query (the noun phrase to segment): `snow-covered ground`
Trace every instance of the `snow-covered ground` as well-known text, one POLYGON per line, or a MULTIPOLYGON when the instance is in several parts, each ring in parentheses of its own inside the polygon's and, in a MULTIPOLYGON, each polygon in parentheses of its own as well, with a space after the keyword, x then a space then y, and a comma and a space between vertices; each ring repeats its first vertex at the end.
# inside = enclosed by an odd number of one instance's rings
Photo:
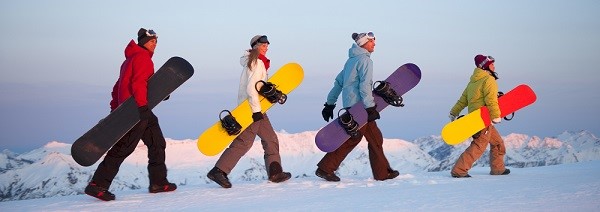
POLYGON ((550 166, 527 168, 512 168, 512 173, 507 176, 489 176, 489 167, 476 167, 471 171, 472 179, 456 179, 449 177, 447 172, 426 172, 406 173, 393 180, 383 181, 373 181, 370 177, 342 176, 342 182, 325 182, 313 176, 293 179, 287 182, 277 184, 264 181, 235 181, 232 189, 224 189, 215 184, 207 184, 191 186, 182 186, 173 193, 150 194, 144 189, 115 192, 117 196, 117 201, 103 202, 84 195, 77 195, 5 202, 0 202, 0 210, 5 211, 349 211, 529 211, 600 211, 600 161, 592 161, 550 166))
POLYGON ((588 132, 565 132, 555 137, 543 138, 518 134, 510 134, 504 137, 507 148, 506 163, 512 171, 509 176, 489 176, 488 155, 482 156, 470 173, 474 178, 464 179, 451 178, 448 170, 470 142, 455 146, 445 145, 438 136, 431 136, 409 141, 398 139, 384 139, 384 149, 392 167, 402 173, 396 180, 374 181, 369 166, 366 142, 362 142, 344 161, 337 173, 342 178, 341 182, 325 182, 313 174, 317 163, 324 154, 318 150, 314 144, 314 131, 293 134, 278 131, 283 169, 292 173, 293 179, 280 184, 269 183, 266 179, 260 142, 256 142, 250 151, 238 164, 229 176, 233 184, 232 189, 224 189, 206 179, 206 174, 214 165, 218 157, 208 157, 199 153, 194 140, 167 140, 167 165, 169 169, 169 180, 179 186, 178 190, 170 193, 148 194, 146 147, 141 144, 122 166, 110 189, 117 197, 116 201, 104 202, 82 194, 83 190, 97 166, 82 167, 74 162, 70 155, 70 144, 51 142, 43 147, 19 155, 6 150, 0 153, 0 211, 126 211, 230 211, 234 210, 253 211, 335 211, 342 210, 367 211, 507 211, 600 211, 600 140, 588 132))

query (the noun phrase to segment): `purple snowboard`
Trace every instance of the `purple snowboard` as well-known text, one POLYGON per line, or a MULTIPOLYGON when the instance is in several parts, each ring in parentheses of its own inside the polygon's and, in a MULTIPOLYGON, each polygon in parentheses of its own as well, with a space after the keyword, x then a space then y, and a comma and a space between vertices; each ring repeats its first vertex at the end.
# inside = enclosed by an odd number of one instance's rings
MULTIPOLYGON (((331 152, 337 149, 346 141, 350 138, 350 136, 339 123, 338 118, 336 118, 320 130, 315 137, 315 143, 319 149, 325 152, 331 152)), ((391 83, 392 87, 399 96, 401 96, 416 86, 419 82, 421 78, 421 72, 418 66, 408 62, 400 67, 388 77, 385 81, 391 83)), ((361 128, 367 123, 367 113, 364 105, 361 101, 352 106, 348 111, 354 118, 361 128)), ((373 92, 374 100, 377 106, 376 110, 381 111, 386 108, 389 104, 382 99, 381 97, 374 93, 373 92)))

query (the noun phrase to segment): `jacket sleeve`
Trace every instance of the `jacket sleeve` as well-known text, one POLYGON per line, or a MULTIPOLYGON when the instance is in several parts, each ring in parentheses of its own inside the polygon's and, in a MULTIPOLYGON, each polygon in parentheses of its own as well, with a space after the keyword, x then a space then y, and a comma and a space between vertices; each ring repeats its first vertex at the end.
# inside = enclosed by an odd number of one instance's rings
POLYGON ((483 92, 485 105, 486 105, 490 113, 490 117, 491 119, 500 118, 501 112, 499 108, 498 99, 498 88, 496 80, 491 76, 484 83, 484 87, 483 92))
POLYGON ((118 88, 119 80, 117 80, 115 84, 111 93, 112 99, 110 102, 110 104, 111 112, 116 109, 119 105, 118 102, 118 88))
POLYGON ((259 97, 259 95, 256 89, 260 89, 262 86, 262 84, 259 84, 259 86, 255 87, 257 82, 264 79, 266 75, 266 70, 264 65, 262 61, 258 60, 254 63, 253 63, 251 71, 250 69, 250 74, 248 77, 248 83, 246 89, 246 91, 248 95, 248 100, 251 107, 253 113, 257 112, 261 112, 261 107, 259 97))
POLYGON ((343 71, 340 71, 335 79, 333 87, 328 94, 326 102, 326 104, 330 105, 334 105, 336 103, 339 96, 342 90, 343 86, 343 80, 344 82, 343 75, 343 71))
POLYGON ((147 99, 148 83, 149 78, 153 75, 154 71, 154 66, 152 61, 149 56, 143 55, 144 56, 139 56, 135 58, 133 62, 132 79, 131 85, 132 87, 134 97, 138 106, 139 107, 146 106, 148 101, 147 99))
POLYGON ((451 115, 458 116, 463 109, 468 106, 467 92, 467 88, 465 88, 460 98, 459 99, 452 108, 450 112, 451 115))
POLYGON ((366 58, 358 63, 357 65, 359 89, 359 94, 364 104, 367 108, 375 106, 374 98, 372 92, 372 86, 373 82, 372 78, 373 72, 373 64, 371 58, 366 58))

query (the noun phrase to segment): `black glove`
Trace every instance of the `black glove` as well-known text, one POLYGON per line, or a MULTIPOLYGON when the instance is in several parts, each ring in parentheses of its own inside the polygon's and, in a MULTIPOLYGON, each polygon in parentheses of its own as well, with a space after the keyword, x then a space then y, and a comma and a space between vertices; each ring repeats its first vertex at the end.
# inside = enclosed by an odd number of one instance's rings
POLYGON ((329 105, 326 103, 323 105, 325 106, 322 111, 322 115, 325 121, 327 122, 330 120, 328 119, 333 119, 333 111, 336 105, 329 105))
POLYGON ((256 122, 263 119, 263 114, 260 112, 256 112, 252 114, 252 118, 254 122, 256 122))
POLYGON ((170 96, 169 94, 165 99, 162 100, 165 101, 169 100, 170 96))
POLYGON ((152 115, 152 111, 147 107, 149 106, 143 106, 138 108, 139 116, 141 120, 149 120, 152 115))
POLYGON ((375 106, 367 108, 366 109, 368 116, 368 122, 370 122, 380 118, 379 112, 376 109, 376 104, 375 106))

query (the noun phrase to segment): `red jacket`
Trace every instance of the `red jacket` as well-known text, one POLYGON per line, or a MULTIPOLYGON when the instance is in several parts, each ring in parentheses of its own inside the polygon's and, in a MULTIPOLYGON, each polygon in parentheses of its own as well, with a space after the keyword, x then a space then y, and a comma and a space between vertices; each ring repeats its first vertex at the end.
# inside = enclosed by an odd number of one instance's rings
POLYGON ((121 66, 119 79, 118 79, 113 88, 112 95, 112 99, 110 103, 111 111, 115 109, 126 100, 133 95, 138 106, 139 107, 147 105, 147 83, 149 79, 154 73, 154 65, 152 59, 153 53, 139 46, 138 46, 132 39, 124 50, 126 59, 121 66))

